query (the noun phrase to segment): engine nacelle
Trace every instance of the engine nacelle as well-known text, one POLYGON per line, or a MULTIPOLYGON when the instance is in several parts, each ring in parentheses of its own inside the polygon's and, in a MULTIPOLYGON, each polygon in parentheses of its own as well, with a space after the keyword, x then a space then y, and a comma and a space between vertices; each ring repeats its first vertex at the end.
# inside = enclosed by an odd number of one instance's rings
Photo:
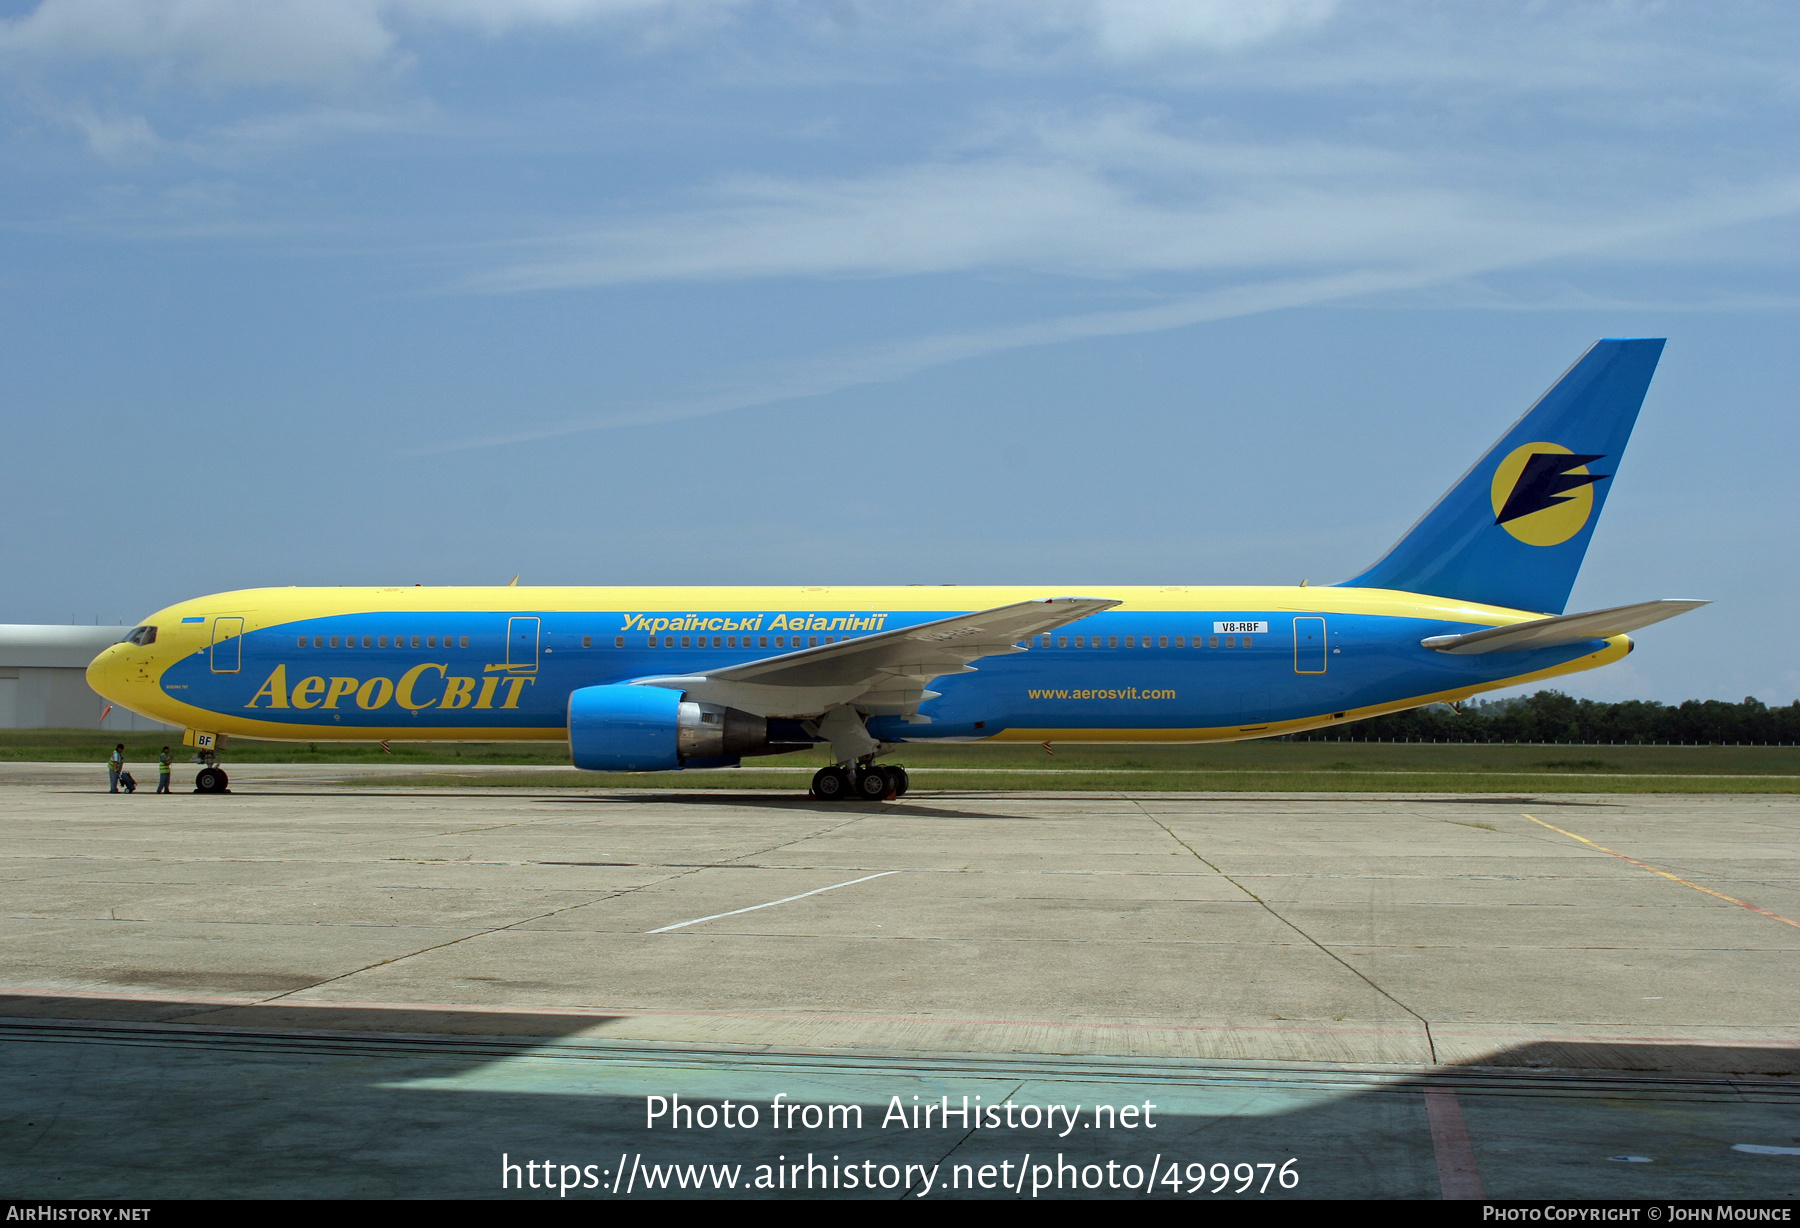
POLYGON ((664 687, 615 684, 581 688, 571 692, 568 710, 568 736, 575 767, 597 771, 639 771, 672 770, 700 760, 707 766, 724 766, 741 756, 771 753, 767 722, 764 718, 724 706, 687 701, 681 693, 664 687))

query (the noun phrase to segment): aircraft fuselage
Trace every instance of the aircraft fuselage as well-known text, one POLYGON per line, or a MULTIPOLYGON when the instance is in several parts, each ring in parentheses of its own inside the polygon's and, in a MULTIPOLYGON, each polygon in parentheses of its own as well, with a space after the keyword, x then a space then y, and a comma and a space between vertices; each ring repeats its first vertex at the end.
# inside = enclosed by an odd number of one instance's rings
POLYGON ((1072 592, 1119 600, 1120 605, 1024 642, 1024 652, 982 658, 973 669, 936 678, 915 717, 871 715, 868 732, 885 741, 1204 742, 1255 738, 1325 726, 1604 665, 1632 650, 1626 635, 1531 651, 1458 656, 1420 646, 1423 639, 1540 618, 1537 613, 1378 588, 1031 586, 597 588, 577 587, 247 589, 179 603, 146 619, 155 641, 110 647, 89 667, 90 684, 108 700, 165 723, 240 738, 328 741, 560 741, 566 737, 569 695, 580 688, 666 675, 699 675, 731 665, 979 610, 1072 592))

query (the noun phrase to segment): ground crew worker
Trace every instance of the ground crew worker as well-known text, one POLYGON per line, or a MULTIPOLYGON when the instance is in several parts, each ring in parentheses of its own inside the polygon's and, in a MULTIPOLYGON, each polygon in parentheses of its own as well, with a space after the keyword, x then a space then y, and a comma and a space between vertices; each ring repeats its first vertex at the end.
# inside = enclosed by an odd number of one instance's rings
POLYGON ((108 762, 110 787, 109 792, 117 794, 119 790, 119 777, 124 768, 123 743, 117 745, 108 762))
POLYGON ((169 747, 164 746, 159 759, 157 793, 162 794, 170 793, 171 769, 172 762, 169 747))

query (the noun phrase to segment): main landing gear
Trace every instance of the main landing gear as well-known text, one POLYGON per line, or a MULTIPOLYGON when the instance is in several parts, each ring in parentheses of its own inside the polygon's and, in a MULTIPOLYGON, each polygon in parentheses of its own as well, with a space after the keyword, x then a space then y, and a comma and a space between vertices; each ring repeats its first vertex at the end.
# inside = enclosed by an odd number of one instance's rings
POLYGON ((871 736, 859 711, 847 705, 839 705, 829 709, 816 721, 802 724, 806 731, 829 743, 835 764, 820 770, 813 778, 811 795, 814 799, 829 801, 849 800, 876 801, 897 799, 908 791, 909 779, 905 769, 899 766, 877 765, 874 761, 877 755, 893 750, 894 745, 883 743, 871 736))
POLYGON ((895 765, 878 765, 866 762, 859 762, 851 766, 835 765, 824 768, 815 774, 812 783, 812 795, 816 800, 829 801, 859 800, 864 801, 894 800, 907 793, 910 781, 905 768, 895 765))

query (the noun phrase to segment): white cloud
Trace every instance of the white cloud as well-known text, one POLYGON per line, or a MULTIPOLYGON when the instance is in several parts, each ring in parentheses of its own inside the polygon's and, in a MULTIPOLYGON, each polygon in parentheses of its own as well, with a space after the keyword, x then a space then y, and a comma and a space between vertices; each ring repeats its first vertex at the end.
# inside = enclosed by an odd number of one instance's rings
POLYGON ((494 34, 525 26, 570 26, 605 18, 653 14, 680 8, 732 8, 737 0, 388 0, 383 6, 418 17, 478 28, 494 34))
POLYGON ((51 61, 106 60, 144 64, 156 77, 205 86, 339 86, 395 60, 398 49, 397 17, 444 23, 498 35, 523 26, 562 26, 681 7, 683 0, 304 0, 43 0, 32 12, 0 24, 0 54, 51 61))
POLYGON ((965 332, 941 334, 852 349, 811 358, 712 393, 614 409, 585 417, 417 450, 422 454, 532 442, 596 430, 688 419, 838 391, 845 388, 898 379, 937 366, 1009 350, 1101 337, 1150 332, 1426 284, 1444 275, 1442 270, 1411 269, 1400 271, 1363 271, 1320 277, 1261 281, 1183 297, 1145 308, 1081 314, 965 332))
MULTIPOLYGON (((820 355, 711 393, 613 408, 593 415, 446 445, 433 451, 523 443, 588 431, 705 416, 900 378, 944 364, 1017 348, 1162 330, 1287 308, 1454 288, 1457 295, 1477 294, 1481 275, 1621 252, 1675 248, 1722 228, 1800 213, 1800 179, 1790 177, 1629 205, 1594 199, 1581 209, 1436 188, 1369 187, 1348 174, 1334 192, 1321 183, 1291 186, 1295 160, 1281 152, 1236 150, 1225 160, 1233 166, 1260 165, 1270 173, 1261 191, 1239 185, 1237 196, 1180 207, 1146 203, 1103 178, 1104 167, 928 166, 849 183, 764 185, 746 209, 680 215, 582 238, 567 259, 516 266, 490 279, 490 286, 523 289, 651 279, 904 274, 1006 265, 1067 273, 1203 272, 1216 288, 1168 297, 1154 306, 1082 314, 917 338, 820 355)), ((1155 141, 1118 143, 1128 164, 1155 141)), ((1323 164, 1345 170, 1363 164, 1353 151, 1323 164)), ((1198 148, 1176 143, 1184 164, 1201 159, 1198 148)), ((1559 293, 1540 306, 1575 306, 1559 293)))
MULTIPOLYGON (((52 62, 97 60, 141 64, 156 78, 203 86, 339 86, 401 59, 400 44, 407 23, 449 25, 494 37, 527 28, 619 28, 620 22, 711 29, 728 13, 762 18, 791 33, 818 24, 819 14, 766 0, 511 0, 264 0, 43 0, 28 14, 0 22, 0 54, 52 62)), ((857 20, 895 36, 936 40, 946 51, 966 46, 971 37, 1085 42, 1106 58, 1130 60, 1192 49, 1233 50, 1318 24, 1331 14, 1337 0, 954 0, 936 4, 907 0, 868 0, 847 6, 857 20)))
POLYGON ((551 258, 519 264, 489 279, 491 288, 531 289, 663 280, 791 276, 887 276, 999 267, 1103 277, 1277 265, 1296 267, 1343 261, 1410 263, 1422 255, 1485 240, 1512 243, 1545 229, 1544 223, 1435 186, 1366 183, 1330 192, 1324 185, 1240 183, 1185 200, 1158 201, 1099 168, 998 158, 979 162, 926 164, 854 179, 738 181, 721 190, 728 204, 601 228, 555 241, 551 258))
POLYGON ((140 62, 156 75, 210 84, 285 85, 330 83, 349 79, 388 57, 395 41, 370 0, 310 0, 302 5, 281 0, 44 0, 35 11, 0 25, 0 52, 52 60, 107 60, 140 62))
POLYGON ((1506 267, 1518 253, 1562 250, 1571 236, 1615 242, 1649 217, 1716 216, 1732 197, 1747 217, 1771 217, 1766 190, 1753 183, 1643 191, 1631 182, 1605 187, 1580 176, 1559 185, 1554 174, 1517 179, 1460 163, 1453 153, 1413 153, 1313 139, 1226 143, 1170 133, 1149 107, 1115 107, 1074 120, 1039 117, 991 126, 980 142, 950 155, 850 176, 739 176, 718 186, 700 203, 606 221, 541 240, 541 253, 476 279, 473 289, 526 290, 665 281, 792 277, 879 277, 999 269, 1110 279, 1155 274, 1308 274, 1338 269, 1411 269, 1430 264, 1506 267))
POLYGON ((1118 59, 1135 59, 1191 49, 1234 50, 1323 23, 1336 9, 1336 0, 1086 0, 1081 5, 1101 53, 1118 59))
POLYGON ((1460 253, 1312 276, 1261 277, 1135 309, 1096 312, 911 339, 818 356, 713 393, 630 406, 499 435, 467 439, 420 451, 439 452, 528 443, 592 431, 702 417, 902 378, 930 368, 1002 351, 1102 337, 1152 332, 1279 310, 1466 283, 1484 272, 1510 269, 1660 235, 1665 241, 1751 218, 1800 211, 1800 181, 1772 185, 1760 192, 1686 204, 1679 208, 1631 218, 1611 217, 1518 241, 1515 245, 1473 244, 1460 253))
POLYGON ((63 114, 63 120, 82 132, 91 151, 104 160, 114 163, 129 163, 143 160, 159 152, 163 144, 145 117, 137 115, 102 115, 84 108, 78 108, 63 114))

